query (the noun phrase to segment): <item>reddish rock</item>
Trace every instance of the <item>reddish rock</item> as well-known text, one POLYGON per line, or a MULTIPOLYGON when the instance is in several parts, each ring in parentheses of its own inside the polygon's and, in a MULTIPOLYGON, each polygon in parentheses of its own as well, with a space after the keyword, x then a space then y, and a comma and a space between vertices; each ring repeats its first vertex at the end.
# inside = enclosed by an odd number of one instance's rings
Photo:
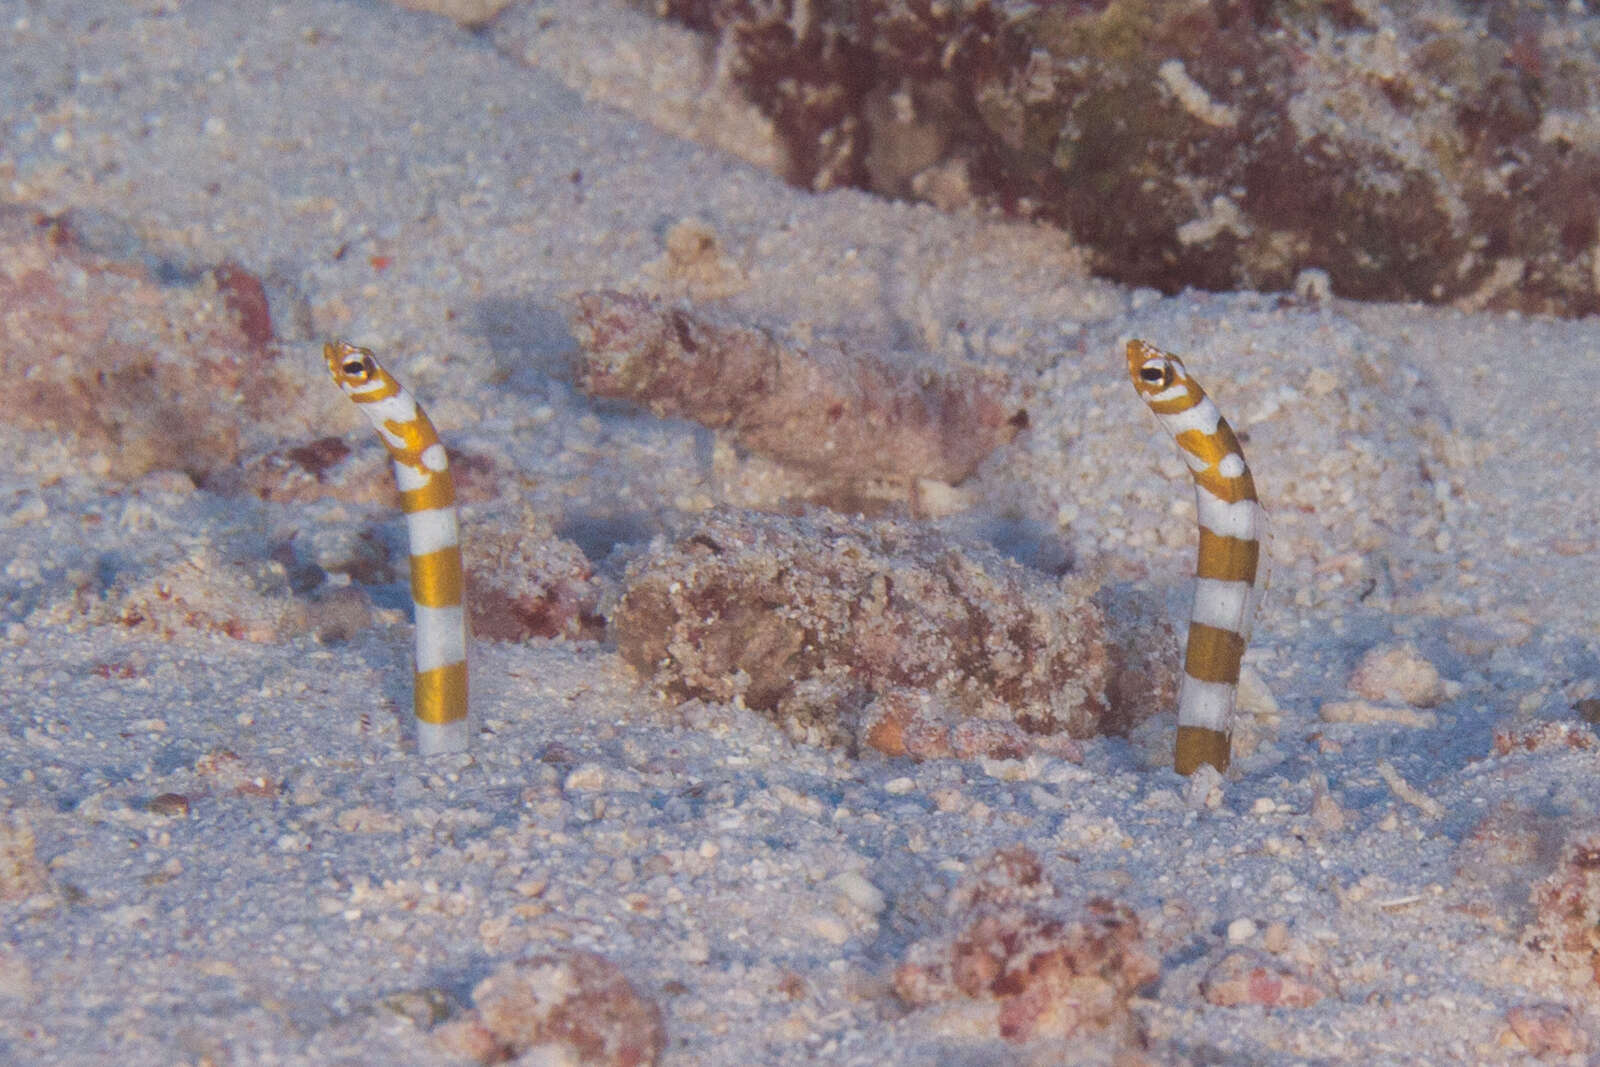
POLYGON ((1042 862, 1037 854, 1022 845, 996 851, 974 865, 950 894, 947 910, 952 916, 980 910, 1008 908, 1032 905, 1053 899, 1057 894, 1056 888, 1045 876, 1042 862))
POLYGON ((548 520, 528 511, 515 518, 491 517, 476 525, 463 543, 469 623, 474 636, 491 640, 520 641, 536 638, 598 639, 604 635, 605 623, 596 608, 602 589, 580 547, 556 536, 548 520))
POLYGON ((666 1035, 659 1007, 639 995, 616 965, 593 953, 567 950, 502 965, 473 989, 474 1011, 435 1030, 434 1039, 451 1051, 487 1063, 501 1063, 540 1048, 572 1058, 588 1067, 646 1067, 656 1062, 665 1046, 666 1035))
POLYGON ((1569 823, 1554 872, 1534 886, 1531 899, 1535 914, 1524 936, 1529 947, 1552 958, 1555 962, 1579 975, 1587 982, 1600 983, 1600 822, 1590 819, 1569 823))
POLYGON ((266 797, 275 796, 279 790, 279 783, 275 774, 261 767, 252 765, 230 750, 218 748, 197 758, 193 768, 196 775, 218 792, 266 797))
POLYGON ((1037 857, 1023 849, 999 853, 977 868, 970 883, 953 892, 950 933, 914 944, 892 979, 896 996, 913 1009, 960 997, 995 1003, 996 1036, 1015 1043, 1108 1034, 1130 1038, 1135 1028, 1127 1007, 1130 996, 1158 974, 1157 962, 1144 947, 1139 922, 1130 909, 1107 900, 1092 900, 1081 913, 1066 917, 1047 905, 1055 891, 1043 878, 1037 857))
POLYGON ((950 727, 943 703, 931 694, 896 687, 877 697, 862 711, 858 733, 862 743, 889 757, 909 757, 916 760, 951 757, 954 753, 950 741, 950 727))
POLYGON ((1223 1007, 1251 1006, 1301 1008, 1313 1006, 1326 995, 1323 990, 1280 958, 1252 950, 1232 950, 1209 969, 1199 988, 1206 1002, 1223 1007))
POLYGON ((350 449, 343 439, 329 436, 320 438, 307 444, 287 449, 284 454, 320 482, 327 471, 342 462, 350 453, 350 449))
POLYGON ((1586 1052, 1590 1043, 1588 1035, 1581 1027, 1576 1013, 1565 1005, 1547 1002, 1516 1006, 1508 1010, 1506 1017, 1507 1026, 1513 1039, 1533 1055, 1541 1058, 1553 1056, 1569 1056, 1586 1052))
POLYGON ((1491 751, 1494 756, 1505 756, 1517 752, 1570 749, 1583 751, 1595 749, 1600 742, 1593 731, 1586 726, 1570 722, 1544 722, 1546 723, 1514 725, 1499 727, 1494 732, 1491 751))
POLYGON ((227 262, 212 270, 212 276, 228 312, 233 316, 244 339, 258 350, 263 350, 274 339, 274 334, 266 291, 259 278, 238 264, 227 262))

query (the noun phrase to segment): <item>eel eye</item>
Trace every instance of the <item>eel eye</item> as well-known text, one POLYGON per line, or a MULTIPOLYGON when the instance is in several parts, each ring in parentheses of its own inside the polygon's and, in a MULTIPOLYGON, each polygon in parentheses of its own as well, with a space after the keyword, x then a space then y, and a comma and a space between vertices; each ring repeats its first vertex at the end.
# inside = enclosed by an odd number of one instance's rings
POLYGON ((1152 385, 1164 387, 1171 383, 1171 369, 1163 365, 1152 364, 1141 367, 1139 374, 1142 381, 1152 385))
POLYGON ((341 367, 342 372, 348 377, 357 378, 365 378, 371 374, 370 361, 364 358, 347 360, 341 367))

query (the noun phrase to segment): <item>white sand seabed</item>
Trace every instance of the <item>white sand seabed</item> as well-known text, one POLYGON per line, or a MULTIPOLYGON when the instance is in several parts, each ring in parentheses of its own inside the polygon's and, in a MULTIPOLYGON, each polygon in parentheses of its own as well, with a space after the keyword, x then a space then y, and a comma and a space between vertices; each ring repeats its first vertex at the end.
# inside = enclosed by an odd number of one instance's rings
MULTIPOLYGON (((426 1033, 384 998, 434 988, 462 998, 500 961, 555 945, 601 953, 664 1012, 668 1064, 1031 1062, 964 1015, 905 1014, 887 984, 908 943, 934 931, 943 893, 969 863, 1015 843, 1037 851, 1068 903, 1108 895, 1133 907, 1161 959, 1161 976, 1134 1005, 1154 1062, 1503 1062, 1527 1055, 1505 1032, 1508 1010, 1537 1001, 1567 1004, 1600 1048, 1600 999, 1521 945, 1530 869, 1460 872, 1457 848, 1497 808, 1558 821, 1596 813, 1600 753, 1559 747, 1491 757, 1494 729, 1563 718, 1600 688, 1600 325, 1411 307, 1295 304, 1267 294, 1158 296, 1093 280, 1058 232, 837 192, 817 195, 596 102, 539 67, 582 81, 646 22, 617 6, 593 62, 539 62, 537 34, 515 54, 441 20, 366 2, 0 4, 0 169, 5 201, 69 215, 88 246, 183 273, 234 260, 267 277, 285 353, 317 379, 325 335, 372 345, 423 400, 446 439, 519 472, 529 505, 568 526, 651 536, 673 515, 720 500, 703 430, 593 406, 552 374, 571 351, 564 301, 602 286, 695 296, 661 267, 666 231, 685 218, 703 219, 732 263, 719 306, 787 333, 1001 369, 1019 386, 1031 427, 963 488, 975 514, 1017 518, 1064 541, 1079 565, 1144 583, 1186 614, 1195 533, 1191 489, 1175 450, 1131 391, 1116 339, 1130 334, 1183 354, 1244 441, 1274 531, 1272 587, 1247 660, 1272 696, 1247 717, 1245 752, 1209 805, 1164 765, 1170 733, 1087 742, 1083 761, 899 763, 804 746, 742 708, 664 705, 600 642, 480 643, 472 652, 475 733, 470 756, 421 762, 407 750, 410 637, 400 614, 342 644, 248 642, 197 629, 163 639, 91 620, 73 598, 185 560, 265 558, 270 541, 323 512, 70 471, 73 456, 0 428, 0 805, 13 862, 27 833, 44 881, 0 903, 0 1060, 17 1063, 448 1062, 426 1033), (1318 720, 1368 648, 1406 640, 1455 683, 1432 728, 1318 720), (1327 995, 1309 1009, 1216 1007, 1196 987, 1233 930, 1254 946, 1275 922, 1288 927, 1287 956, 1327 995), (1342 827, 1309 817, 1321 775, 1343 813, 1342 827), (152 797, 186 795, 186 818, 151 811, 152 797), (1438 804, 1435 810, 1397 795, 1390 773, 1438 804), (215 771, 219 751, 239 757, 234 778, 215 771)), ((352 434, 358 416, 334 403, 306 413, 305 438, 352 434)))

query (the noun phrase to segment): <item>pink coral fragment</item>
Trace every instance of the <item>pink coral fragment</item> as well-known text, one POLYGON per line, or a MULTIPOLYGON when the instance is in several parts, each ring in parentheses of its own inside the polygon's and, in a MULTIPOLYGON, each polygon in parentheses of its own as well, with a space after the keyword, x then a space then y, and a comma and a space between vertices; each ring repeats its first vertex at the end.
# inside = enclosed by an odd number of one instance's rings
POLYGON ((914 944, 892 979, 896 996, 913 1008, 961 998, 994 1004, 996 1036, 1015 1043, 1088 1036, 1126 1037, 1132 1030, 1128 999, 1159 973, 1155 958, 1144 948, 1140 922, 1128 907, 1105 899, 1092 900, 1077 917, 1064 917, 1048 906, 1056 891, 1043 875, 1040 859, 1024 848, 1000 851, 981 863, 951 897, 952 923, 950 933, 914 944))
POLYGON ((666 1044, 660 1008, 638 994, 615 963, 591 952, 565 950, 502 965, 473 989, 474 1011, 435 1030, 435 1040, 449 1051, 489 1064, 545 1052, 552 1062, 577 1062, 593 1067, 644 1067, 656 1063, 666 1044))
POLYGON ((1325 996, 1324 991, 1281 960, 1253 950, 1238 950, 1229 953, 1212 966, 1201 983, 1201 993, 1207 1002, 1222 1007, 1248 1006, 1302 1008, 1313 1006, 1325 996))

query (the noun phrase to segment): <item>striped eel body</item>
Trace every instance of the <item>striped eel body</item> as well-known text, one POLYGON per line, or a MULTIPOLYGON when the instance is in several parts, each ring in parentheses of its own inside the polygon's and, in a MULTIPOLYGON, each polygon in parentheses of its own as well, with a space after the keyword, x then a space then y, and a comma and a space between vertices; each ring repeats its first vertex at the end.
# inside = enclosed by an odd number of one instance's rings
POLYGON ((447 466, 446 452, 433 426, 410 393, 379 364, 370 351, 340 340, 324 345, 324 354, 333 380, 375 426, 391 456, 407 523, 415 630, 414 708, 420 753, 425 756, 465 750, 468 739, 466 638, 463 608, 463 576, 453 482, 447 466))
POLYGON ((1126 349, 1129 372, 1137 392, 1175 440, 1195 482, 1199 536, 1195 596, 1191 615, 1179 702, 1175 769, 1186 776, 1207 763, 1225 771, 1230 761, 1231 722, 1242 657, 1247 644, 1260 589, 1265 585, 1267 561, 1261 547, 1267 532, 1266 519, 1237 438, 1217 408, 1178 358, 1138 340, 1129 340, 1126 349))

